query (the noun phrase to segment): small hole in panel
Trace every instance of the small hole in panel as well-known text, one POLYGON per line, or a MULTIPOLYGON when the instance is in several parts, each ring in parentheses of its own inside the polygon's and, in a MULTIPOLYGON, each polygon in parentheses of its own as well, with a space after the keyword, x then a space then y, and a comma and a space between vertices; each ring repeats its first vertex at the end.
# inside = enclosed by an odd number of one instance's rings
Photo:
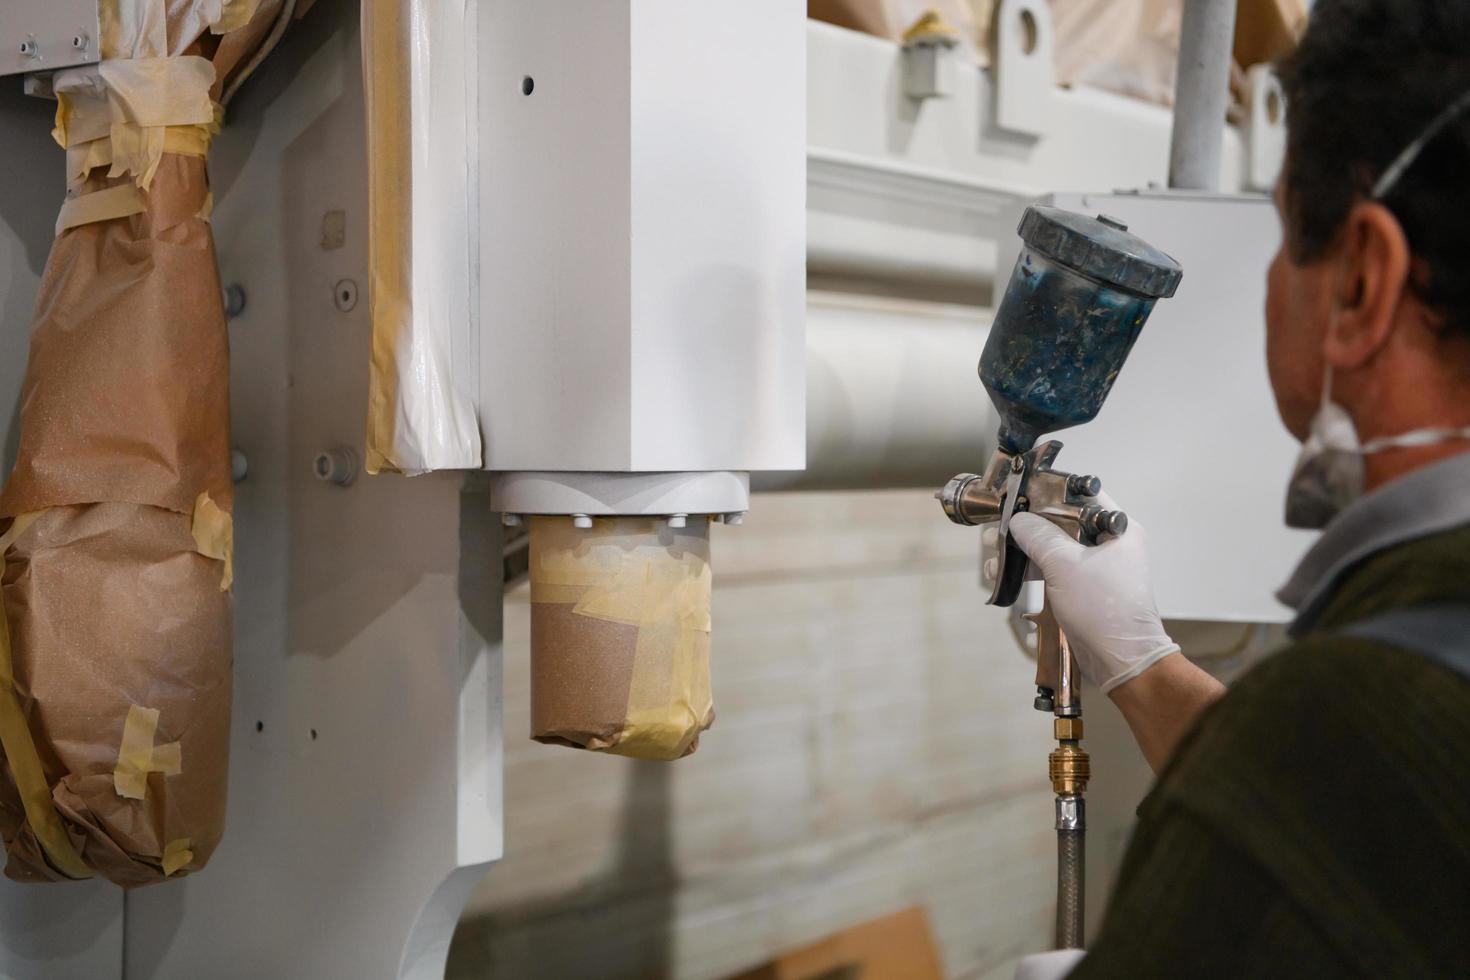
POLYGON ((318 733, 317 730, 313 728, 314 729, 310 729, 310 738, 315 741, 318 737, 318 733))
POLYGON ((1021 27, 1022 31, 1021 45, 1023 54, 1030 55, 1035 52, 1038 41, 1038 26, 1035 16, 1032 11, 1023 9, 1020 14, 1021 27))
POLYGON ((522 94, 528 96, 533 93, 535 86, 535 81, 531 76, 527 76, 522 79, 521 88, 522 94))
POLYGON ((262 721, 257 721, 255 729, 258 733, 263 731, 264 726, 262 721))

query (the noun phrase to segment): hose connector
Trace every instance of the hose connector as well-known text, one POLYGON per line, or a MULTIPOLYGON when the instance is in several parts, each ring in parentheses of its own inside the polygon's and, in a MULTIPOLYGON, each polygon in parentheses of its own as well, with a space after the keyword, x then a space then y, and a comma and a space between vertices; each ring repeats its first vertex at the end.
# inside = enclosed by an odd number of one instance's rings
MULTIPOLYGON (((1049 754, 1049 772, 1054 792, 1060 796, 1080 796, 1085 794, 1090 774, 1090 760, 1088 754, 1075 744, 1064 742, 1049 754)), ((1073 719, 1058 719, 1057 722, 1073 719)))

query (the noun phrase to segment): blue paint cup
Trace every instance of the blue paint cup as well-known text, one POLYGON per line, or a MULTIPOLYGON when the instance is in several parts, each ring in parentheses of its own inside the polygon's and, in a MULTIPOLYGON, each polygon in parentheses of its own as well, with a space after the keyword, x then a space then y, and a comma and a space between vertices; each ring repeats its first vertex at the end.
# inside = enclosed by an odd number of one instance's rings
POLYGON ((979 363, 979 375, 1001 417, 1000 446, 1008 452, 1021 453, 1033 447, 1041 435, 1085 423, 1097 415, 1157 300, 1174 295, 1183 273, 1177 261, 1127 231, 1123 223, 1106 216, 1093 218, 1052 207, 1028 207, 1017 230, 1024 241, 979 363))

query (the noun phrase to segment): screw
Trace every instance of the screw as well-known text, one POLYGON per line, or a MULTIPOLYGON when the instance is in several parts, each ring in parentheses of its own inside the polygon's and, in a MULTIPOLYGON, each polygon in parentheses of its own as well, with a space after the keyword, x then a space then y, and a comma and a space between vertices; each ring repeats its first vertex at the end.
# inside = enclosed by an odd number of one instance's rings
POLYGON ((1124 512, 1116 510, 1105 510, 1092 504, 1083 509, 1079 519, 1085 531, 1094 536, 1100 536, 1104 534, 1121 535, 1127 530, 1128 519, 1124 512))
POLYGON ((231 460, 232 480, 236 483, 242 482, 246 477, 248 473, 248 458, 240 449, 234 448, 231 452, 231 460))
POLYGON ((34 37, 32 37, 19 43, 19 51, 22 56, 30 58, 38 57, 39 51, 38 45, 34 37))
POLYGON ((339 446, 318 453, 313 464, 313 472, 318 480, 340 486, 350 485, 358 475, 359 463, 357 452, 349 447, 339 446))
POLYGON ((1073 496, 1095 497, 1101 492, 1101 482, 1098 477, 1091 475, 1073 475, 1068 477, 1067 484, 1067 492, 1073 496))
POLYGON ((358 287, 354 280, 348 279, 341 279, 334 285, 334 304, 339 311, 345 313, 354 309, 357 304, 358 294, 358 287))
POLYGON ((71 43, 74 49, 81 51, 87 49, 89 42, 89 37, 84 33, 78 33, 71 38, 71 43))
POLYGON ((1037 695, 1033 702, 1034 709, 1040 711, 1052 712, 1055 708, 1054 693, 1052 689, 1039 686, 1037 688, 1037 695))
POLYGON ((225 287, 223 297, 224 312, 227 318, 233 319, 242 314, 246 305, 246 294, 242 286, 238 284, 232 284, 225 287))
POLYGON ((1011 468, 1012 472, 1021 472, 1024 467, 1024 463, 1020 456, 1012 457, 1011 468))
POLYGON ((581 529, 591 529, 593 526, 593 520, 588 514, 572 514, 574 528, 581 529))

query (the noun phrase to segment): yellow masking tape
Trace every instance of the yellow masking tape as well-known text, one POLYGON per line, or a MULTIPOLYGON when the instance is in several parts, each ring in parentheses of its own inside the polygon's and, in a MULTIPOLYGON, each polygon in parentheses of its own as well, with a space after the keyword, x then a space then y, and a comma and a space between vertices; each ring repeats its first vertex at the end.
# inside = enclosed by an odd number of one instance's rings
POLYGON ((82 225, 125 217, 145 212, 148 204, 142 192, 134 184, 124 184, 66 199, 58 215, 56 226, 56 234, 82 225))
MULTIPOLYGON (((98 139, 72 145, 67 150, 67 175, 69 181, 74 182, 83 178, 95 168, 113 164, 111 138, 103 137, 98 139)), ((165 128, 163 152, 198 157, 207 157, 213 136, 218 130, 214 126, 179 126, 165 128)))
POLYGON ((160 712, 156 709, 144 708, 136 704, 130 705, 123 731, 117 765, 114 771, 114 785, 116 793, 123 798, 141 800, 146 798, 147 776, 152 772, 159 772, 166 776, 179 774, 181 770, 181 747, 177 741, 155 747, 154 743, 160 712))
POLYGON ((254 16, 260 4, 260 0, 224 0, 218 18, 210 27, 212 33, 222 35, 246 26, 254 16))
MULTIPOLYGON (((0 744, 20 795, 27 821, 53 867, 65 876, 76 879, 90 878, 94 875, 74 847, 53 804, 51 792, 15 685, 9 631, 2 595, 0 595, 0 744)), ((3 581, 4 555, 11 545, 38 517, 38 512, 16 517, 10 528, 0 539, 0 581, 3 581)))
POLYGON ((651 563, 647 569, 646 594, 649 600, 642 611, 624 731, 610 752, 642 758, 676 759, 683 755, 706 724, 713 706, 708 667, 710 621, 709 608, 709 567, 705 562, 651 563))
MULTIPOLYGON (((137 184, 146 189, 166 148, 166 130, 171 127, 217 127, 217 113, 209 92, 216 76, 212 62, 197 56, 143 57, 103 61, 94 66, 58 71, 53 84, 58 102, 53 138, 68 150, 107 139, 111 178, 132 174, 137 184)), ((101 151, 90 147, 84 152, 68 153, 68 180, 76 180, 86 172, 76 170, 97 159, 101 151)))
POLYGON ((161 866, 165 877, 169 877, 175 872, 193 860, 193 853, 190 849, 191 838, 180 838, 169 842, 165 847, 161 859, 161 866))
POLYGON ((232 553, 233 549, 233 534, 232 515, 218 507, 207 492, 202 492, 196 500, 191 531, 199 553, 207 557, 222 561, 224 565, 219 591, 228 591, 232 585, 233 575, 232 553))
POLYGON ((541 547, 533 549, 530 573, 533 602, 573 603, 573 614, 639 627, 623 732, 609 753, 645 758, 674 759, 682 755, 707 722, 713 709, 708 670, 711 575, 706 559, 687 550, 677 555, 660 543, 629 545, 628 536, 615 534, 616 521, 598 520, 590 531, 574 531, 564 518, 532 518, 534 532, 546 537, 541 547))

